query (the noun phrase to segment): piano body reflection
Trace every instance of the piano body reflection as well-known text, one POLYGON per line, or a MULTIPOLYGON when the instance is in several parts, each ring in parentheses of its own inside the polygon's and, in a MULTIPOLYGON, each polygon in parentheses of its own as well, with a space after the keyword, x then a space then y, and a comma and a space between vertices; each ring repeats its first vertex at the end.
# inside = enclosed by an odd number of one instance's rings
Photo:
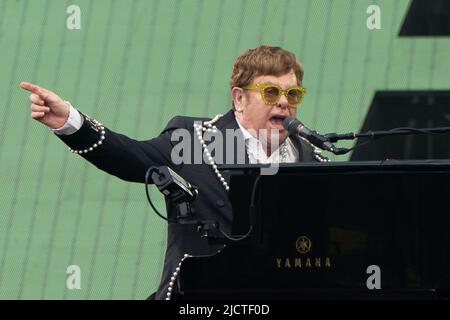
POLYGON ((256 165, 221 167, 222 172, 231 175, 230 199, 233 207, 234 217, 232 234, 236 237, 245 234, 252 225, 250 235, 242 241, 223 240, 224 248, 211 257, 186 258, 182 264, 177 283, 178 299, 291 299, 310 298, 317 299, 340 298, 450 298, 450 161, 383 161, 379 162, 348 162, 281 165, 277 175, 260 175, 260 167, 256 165), (254 192, 254 208, 252 208, 252 192, 254 192))

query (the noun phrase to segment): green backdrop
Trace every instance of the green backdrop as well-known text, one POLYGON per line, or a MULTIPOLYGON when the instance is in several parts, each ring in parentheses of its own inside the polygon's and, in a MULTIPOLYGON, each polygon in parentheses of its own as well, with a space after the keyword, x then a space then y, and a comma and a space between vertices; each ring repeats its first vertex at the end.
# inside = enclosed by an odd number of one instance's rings
MULTIPOLYGON (((229 82, 233 61, 241 52, 262 44, 279 45, 295 53, 305 68, 305 83, 308 93, 298 115, 307 125, 323 132, 339 132, 358 131, 376 90, 417 89, 448 89, 450 82, 450 38, 399 38, 398 34, 409 5, 409 0, 222 0, 84 0, 0 0, 0 299, 143 299, 154 291, 159 281, 165 244, 165 223, 157 218, 148 207, 142 185, 127 183, 100 171, 72 153, 46 128, 30 118, 28 94, 19 88, 20 81, 34 82, 53 90, 84 112, 96 118, 111 129, 138 139, 147 139, 156 135, 170 118, 177 114, 211 116, 225 112, 230 106, 229 82), (66 267, 77 264, 81 269, 81 290, 66 289, 66 267), (376 3, 381 9, 381 30, 370 30, 366 27, 367 7, 376 3), (72 3, 81 8, 81 30, 70 30, 66 28, 67 8, 72 3)), ((152 188, 152 197, 158 197, 158 206, 163 207, 160 195, 152 188)))

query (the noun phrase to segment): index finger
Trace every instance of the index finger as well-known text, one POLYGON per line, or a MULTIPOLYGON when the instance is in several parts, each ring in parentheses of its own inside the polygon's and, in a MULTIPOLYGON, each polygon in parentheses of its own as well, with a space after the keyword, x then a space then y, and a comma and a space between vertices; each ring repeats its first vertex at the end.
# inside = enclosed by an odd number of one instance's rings
POLYGON ((20 85, 20 87, 24 89, 40 96, 42 96, 44 93, 42 88, 37 85, 31 83, 25 82, 21 82, 20 85))

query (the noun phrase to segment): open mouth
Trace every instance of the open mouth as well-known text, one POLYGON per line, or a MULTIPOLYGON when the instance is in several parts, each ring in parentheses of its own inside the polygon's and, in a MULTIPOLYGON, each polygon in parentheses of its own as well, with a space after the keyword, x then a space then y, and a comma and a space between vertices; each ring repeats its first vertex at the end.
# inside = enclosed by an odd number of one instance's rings
POLYGON ((269 120, 271 124, 277 127, 279 127, 283 128, 283 122, 286 117, 287 116, 281 115, 273 115, 275 116, 271 116, 269 120))

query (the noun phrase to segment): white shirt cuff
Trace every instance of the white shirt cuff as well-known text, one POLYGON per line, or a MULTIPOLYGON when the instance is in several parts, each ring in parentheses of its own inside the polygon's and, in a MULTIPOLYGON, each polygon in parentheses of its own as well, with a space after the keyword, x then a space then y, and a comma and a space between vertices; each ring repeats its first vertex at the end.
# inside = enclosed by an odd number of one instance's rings
POLYGON ((55 129, 51 129, 55 134, 62 135, 69 135, 74 133, 80 129, 83 123, 83 119, 80 113, 68 102, 66 102, 69 106, 70 107, 69 116, 66 122, 62 127, 55 129))

